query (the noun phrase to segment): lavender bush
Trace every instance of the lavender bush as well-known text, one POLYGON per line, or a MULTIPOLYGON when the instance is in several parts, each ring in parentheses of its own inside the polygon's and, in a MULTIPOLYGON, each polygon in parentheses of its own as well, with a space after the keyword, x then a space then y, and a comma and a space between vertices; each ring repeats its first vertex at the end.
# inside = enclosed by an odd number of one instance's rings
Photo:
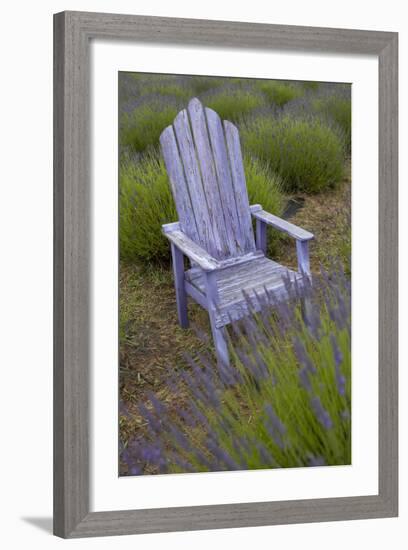
POLYGON ((259 108, 265 104, 264 97, 251 86, 247 87, 243 87, 234 83, 224 87, 208 92, 202 96, 202 100, 205 105, 217 112, 222 120, 228 120, 236 123, 252 113, 254 110, 259 108))
POLYGON ((149 97, 149 99, 130 103, 124 106, 120 122, 120 141, 121 147, 127 148, 131 151, 143 152, 150 148, 158 148, 160 135, 166 126, 172 123, 182 104, 171 98, 163 96, 161 97, 149 97))
POLYGON ((349 154, 351 151, 351 124, 352 120, 351 115, 351 97, 340 97, 333 94, 322 98, 318 98, 313 101, 313 107, 316 111, 321 113, 332 119, 340 128, 344 135, 344 139, 347 151, 349 154))
POLYGON ((301 86, 291 83, 287 83, 282 81, 272 80, 260 80, 257 84, 257 88, 265 95, 269 103, 281 107, 290 101, 301 96, 304 92, 301 86))
MULTIPOLYGON (((176 221, 178 218, 165 165, 161 156, 154 151, 142 155, 135 163, 132 157, 122 160, 119 179, 119 193, 120 227, 119 234, 121 259, 128 262, 137 261, 147 262, 168 260, 170 253, 169 243, 162 233, 161 228, 162 224, 176 221)), ((270 171, 262 162, 247 155, 244 159, 244 166, 247 183, 248 193, 251 204, 260 203, 268 211, 279 216, 283 212, 284 203, 281 180, 279 176, 270 171)), ((278 231, 271 232, 269 240, 270 250, 273 251, 279 237, 278 231)))
POLYGON ((229 367, 218 365, 210 356, 202 355, 197 359, 188 358, 190 368, 170 377, 168 382, 173 392, 184 391, 188 396, 186 405, 172 412, 152 394, 139 408, 147 433, 122 444, 121 460, 130 476, 147 472, 165 473, 315 466, 349 464, 351 460, 351 428, 350 283, 340 267, 329 274, 324 271, 301 289, 286 281, 286 290, 290 297, 289 302, 278 302, 273 295, 247 297, 249 306, 262 303, 261 310, 232 325, 231 346, 232 361, 229 367))
POLYGON ((333 186, 340 181, 344 174, 344 147, 342 139, 325 121, 318 117, 296 117, 285 112, 282 116, 271 117, 259 116, 250 121, 242 127, 241 134, 244 150, 256 156, 269 164, 272 170, 277 173, 283 178, 286 190, 290 192, 299 191, 310 193, 316 193, 333 186))

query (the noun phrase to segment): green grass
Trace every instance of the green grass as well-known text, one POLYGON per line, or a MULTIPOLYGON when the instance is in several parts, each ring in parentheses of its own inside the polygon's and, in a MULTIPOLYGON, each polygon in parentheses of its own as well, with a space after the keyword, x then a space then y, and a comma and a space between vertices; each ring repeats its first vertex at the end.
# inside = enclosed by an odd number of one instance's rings
POLYGON ((144 152, 147 148, 159 146, 159 138, 161 133, 165 127, 172 123, 178 112, 177 107, 169 105, 154 104, 144 104, 136 108, 130 113, 126 113, 122 115, 120 132, 120 139, 121 145, 138 152, 144 152))
POLYGON ((310 193, 316 193, 333 186, 342 179, 344 171, 344 148, 341 138, 320 118, 298 119, 287 115, 280 118, 258 118, 244 126, 241 130, 241 138, 243 142, 245 151, 251 153, 269 164, 270 168, 283 178, 286 190, 290 192, 299 191, 310 193))
MULTIPOLYGON (((162 223, 175 222, 178 218, 164 162, 158 154, 150 153, 136 163, 127 160, 120 165, 120 252, 122 261, 130 261, 147 262, 168 260, 170 251, 168 242, 162 234, 161 229, 162 223)), ((261 162, 247 155, 244 159, 244 167, 246 175, 249 199, 251 203, 261 203, 264 209, 277 215, 281 214, 284 202, 281 188, 282 184, 280 177, 274 174, 261 162)), ((269 244, 272 250, 278 239, 277 233, 273 232, 270 236, 269 244)))
POLYGON ((260 81, 257 85, 257 87, 265 96, 270 104, 282 107, 288 102, 303 95, 303 91, 300 87, 293 84, 286 83, 277 81, 260 81))

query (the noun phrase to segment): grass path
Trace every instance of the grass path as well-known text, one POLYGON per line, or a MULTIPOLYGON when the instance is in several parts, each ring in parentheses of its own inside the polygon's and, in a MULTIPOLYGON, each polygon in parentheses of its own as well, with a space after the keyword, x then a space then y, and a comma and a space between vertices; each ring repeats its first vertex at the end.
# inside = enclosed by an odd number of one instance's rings
MULTIPOLYGON (((349 272, 350 268, 351 238, 351 218, 350 213, 351 191, 350 169, 342 183, 334 189, 317 195, 301 195, 304 200, 304 206, 289 221, 315 234, 315 238, 310 244, 310 252, 311 268, 313 272, 319 272, 321 263, 324 267, 329 267, 331 258, 340 258, 349 272)), ((297 265, 296 250, 293 239, 287 238, 273 259, 295 270, 297 265)))

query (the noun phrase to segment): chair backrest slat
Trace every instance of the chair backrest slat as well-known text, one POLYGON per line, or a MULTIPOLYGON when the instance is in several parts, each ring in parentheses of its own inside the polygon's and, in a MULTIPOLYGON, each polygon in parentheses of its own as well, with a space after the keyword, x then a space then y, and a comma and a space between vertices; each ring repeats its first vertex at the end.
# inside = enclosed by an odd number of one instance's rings
POLYGON ((224 127, 218 115, 210 109, 205 109, 196 97, 189 102, 188 108, 178 114, 173 124, 164 130, 160 138, 164 158, 182 230, 217 259, 237 257, 255 250, 255 245, 237 128, 225 120, 224 127))
POLYGON ((229 251, 231 256, 238 256, 245 253, 242 243, 242 236, 239 222, 234 189, 231 174, 223 127, 221 120, 217 113, 210 109, 206 108, 205 110, 209 135, 216 172, 224 223, 227 234, 229 237, 229 251))
POLYGON ((243 240, 243 246, 246 251, 250 251, 255 250, 255 245, 252 225, 252 221, 246 183, 238 129, 230 121, 224 121, 224 126, 226 142, 230 161, 230 166, 238 217, 241 229, 241 233, 243 240))
POLYGON ((213 224, 217 250, 217 257, 221 259, 232 255, 236 255, 236 250, 234 246, 234 239, 226 226, 223 208, 223 199, 218 178, 214 154, 207 125, 206 114, 201 103, 193 100, 189 102, 188 110, 197 158, 200 166, 202 184, 207 201, 207 206, 210 218, 213 224))
POLYGON ((205 191, 202 184, 200 169, 194 145, 193 138, 186 110, 184 110, 179 113, 174 121, 174 129, 176 140, 184 170, 185 178, 188 188, 189 196, 182 199, 187 203, 190 203, 190 207, 194 214, 200 244, 212 255, 218 258, 219 254, 218 251, 221 247, 217 241, 213 229, 214 224, 207 206, 207 199, 205 191))
POLYGON ((175 137, 173 127, 169 126, 165 132, 163 132, 160 139, 165 158, 165 162, 170 182, 172 192, 176 205, 177 210, 179 217, 180 228, 185 233, 193 240, 198 243, 200 242, 199 231, 198 233, 196 222, 189 195, 189 190, 184 173, 183 165, 180 156, 175 137))

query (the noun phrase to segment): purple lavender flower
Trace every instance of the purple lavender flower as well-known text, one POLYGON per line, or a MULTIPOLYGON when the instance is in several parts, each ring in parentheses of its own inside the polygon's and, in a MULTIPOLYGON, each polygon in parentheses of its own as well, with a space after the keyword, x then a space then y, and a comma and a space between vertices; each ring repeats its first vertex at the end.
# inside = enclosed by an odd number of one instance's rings
POLYGON ((172 424, 168 424, 168 430, 177 445, 181 448, 187 451, 191 451, 191 444, 187 437, 183 434, 179 428, 172 424))
POLYGON ((323 457, 319 456, 313 456, 313 455, 309 458, 308 465, 308 466, 312 467, 325 466, 326 464, 326 462, 323 457))
POLYGON ((260 457, 262 466, 268 468, 275 467, 279 467, 279 465, 275 458, 271 452, 264 444, 260 442, 256 442, 255 445, 260 457))
POLYGON ((187 426, 194 428, 197 426, 197 420, 189 411, 182 407, 176 407, 177 416, 183 420, 187 426))
POLYGON ((282 437, 286 432, 286 428, 274 411, 271 405, 269 403, 264 406, 267 417, 265 424, 266 429, 274 442, 278 445, 280 449, 284 449, 284 443, 282 437))
POLYGON ((143 403, 140 403, 138 408, 141 415, 144 419, 148 422, 149 426, 153 433, 159 433, 161 429, 161 423, 147 408, 143 403))
POLYGON ((331 343, 333 351, 335 362, 336 367, 337 367, 341 364, 343 360, 343 356, 340 349, 339 348, 335 335, 331 332, 330 337, 331 343))
POLYGON ((318 420, 321 424, 326 430, 331 429, 333 425, 331 418, 327 410, 323 406, 321 402, 319 397, 316 396, 311 399, 311 405, 314 412, 318 420))
POLYGON ((286 433, 286 428, 274 411, 272 406, 269 403, 265 405, 265 411, 272 424, 273 427, 282 435, 286 433))
POLYGON ((335 368, 336 382, 339 395, 343 396, 345 393, 346 380, 342 373, 341 374, 340 366, 343 361, 343 356, 337 342, 335 335, 331 332, 330 337, 334 357, 335 361, 335 368))
POLYGON ((220 463, 225 465, 228 468, 232 470, 239 470, 240 466, 236 462, 221 446, 217 440, 210 437, 207 441, 207 446, 209 450, 220 463))
POLYGON ((312 362, 308 354, 302 341, 296 336, 293 341, 293 345, 296 356, 298 360, 311 374, 315 374, 317 372, 315 367, 312 362))
POLYGON ((302 367, 299 372, 299 376, 300 382, 303 388, 307 390, 309 393, 312 389, 312 388, 309 376, 309 372, 307 368, 306 367, 302 367))
POLYGON ((154 465, 160 462, 162 455, 162 450, 160 446, 152 444, 147 444, 146 441, 141 450, 140 457, 145 461, 150 464, 154 465))
POLYGON ((316 340, 320 340, 321 328, 320 316, 316 306, 309 303, 309 306, 305 315, 305 323, 310 333, 316 340))
POLYGON ((344 376, 339 372, 336 372, 336 382, 338 390, 339 395, 343 396, 345 393, 346 384, 346 380, 344 376))

